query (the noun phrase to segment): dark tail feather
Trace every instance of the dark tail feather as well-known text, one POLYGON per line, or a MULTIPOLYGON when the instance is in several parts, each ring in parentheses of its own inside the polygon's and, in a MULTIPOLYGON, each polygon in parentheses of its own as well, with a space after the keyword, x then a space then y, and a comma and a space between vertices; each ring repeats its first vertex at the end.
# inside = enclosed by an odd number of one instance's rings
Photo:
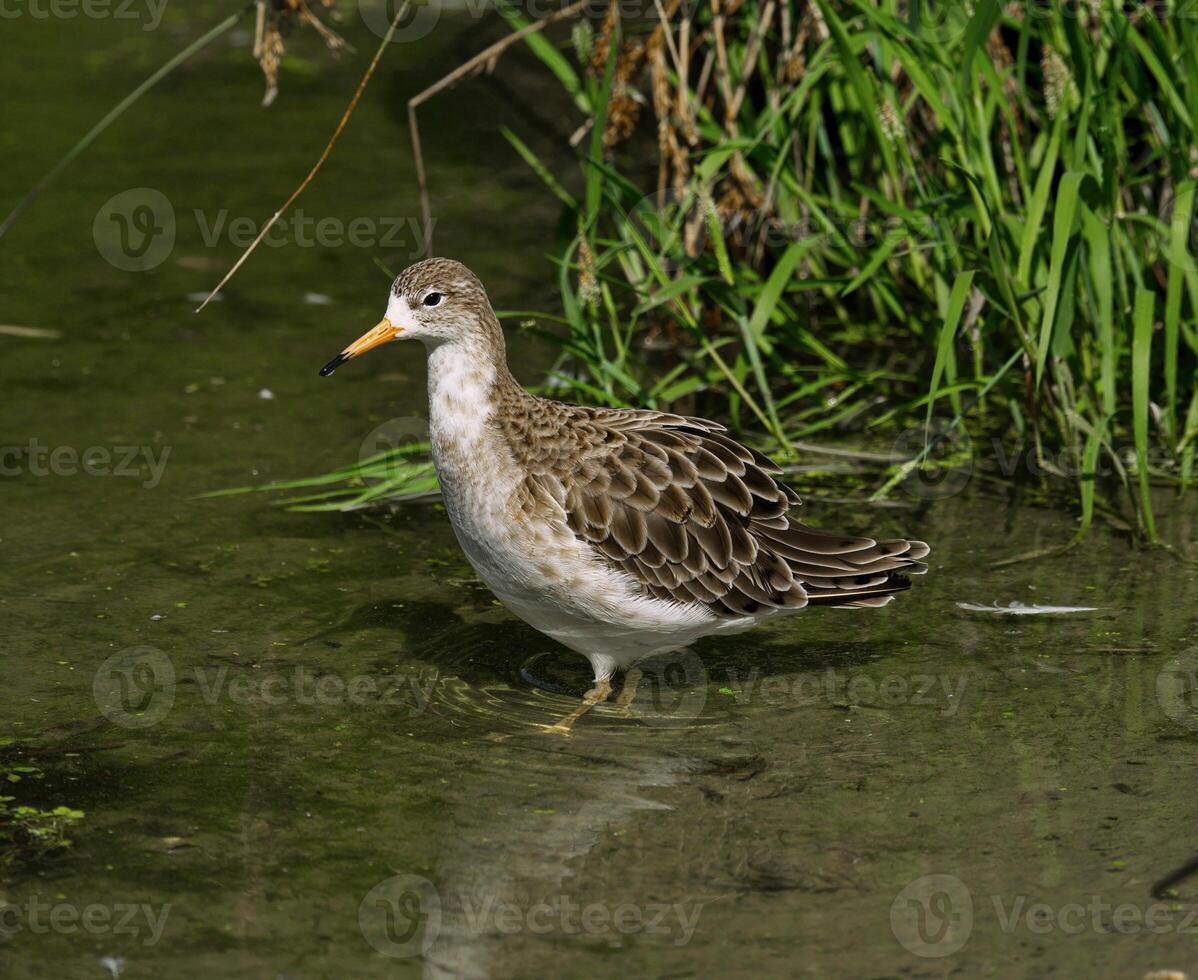
POLYGON ((853 608, 865 608, 878 607, 888 604, 897 593, 908 590, 911 586, 911 581, 906 575, 895 572, 888 575, 886 581, 857 590, 843 588, 808 590, 808 599, 809 605, 835 606, 853 608))

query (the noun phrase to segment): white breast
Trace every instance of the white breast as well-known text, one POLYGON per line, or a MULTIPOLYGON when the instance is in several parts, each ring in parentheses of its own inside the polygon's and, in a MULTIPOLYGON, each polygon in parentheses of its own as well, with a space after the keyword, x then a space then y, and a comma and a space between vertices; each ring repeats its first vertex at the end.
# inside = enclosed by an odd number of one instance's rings
POLYGON ((595 659, 611 657, 620 666, 648 653, 677 648, 722 621, 704 608, 660 601, 644 595, 633 578, 608 564, 567 528, 564 513, 551 522, 517 520, 514 499, 525 478, 493 421, 492 387, 495 377, 493 368, 456 344, 443 344, 429 352, 430 439, 446 508, 462 549, 481 578, 511 611, 556 640, 595 659))

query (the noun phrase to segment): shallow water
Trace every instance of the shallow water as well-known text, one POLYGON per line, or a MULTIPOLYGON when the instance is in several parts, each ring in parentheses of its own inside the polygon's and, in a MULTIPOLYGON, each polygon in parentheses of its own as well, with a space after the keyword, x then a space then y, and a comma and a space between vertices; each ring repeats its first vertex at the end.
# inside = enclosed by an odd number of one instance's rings
MULTIPOLYGON (((1098 531, 1068 556, 994 569, 994 561, 1068 540, 1069 515, 1016 506, 973 487, 935 502, 902 496, 898 509, 808 502, 811 519, 826 527, 923 537, 934 545, 929 575, 887 610, 816 611, 646 666, 631 708, 597 708, 567 740, 540 734, 588 688, 587 666, 506 613, 474 579, 437 504, 413 504, 388 517, 285 514, 260 495, 198 500, 204 490, 327 471, 355 458, 379 423, 424 415, 420 350, 396 347, 321 381, 315 370, 379 314, 388 281, 371 260, 402 267, 411 248, 263 248, 218 303, 196 318, 188 296, 212 286, 239 249, 205 246, 193 208, 261 219, 308 169, 357 79, 361 56, 331 66, 308 37, 295 45, 312 59, 286 75, 276 107, 258 110, 259 80, 242 47, 221 44, 136 107, 0 243, 0 323, 62 331, 60 340, 3 337, 4 445, 109 450, 109 470, 136 447, 137 475, 89 475, 64 452, 5 477, 0 606, 4 627, 1 732, 47 773, 20 801, 86 810, 73 847, 37 864, 16 863, 0 882, 0 976, 104 977, 117 957, 125 977, 524 976, 1140 976, 1150 968, 1198 968, 1194 880, 1163 904, 1150 897, 1152 883, 1196 852, 1198 718, 1193 566, 1098 531), (91 220, 114 194, 141 186, 161 190, 179 216, 176 248, 152 272, 117 271, 96 250, 91 220), (1038 617, 961 610, 958 602, 1097 606, 1097 612, 1038 617)), ((566 117, 552 101, 516 104, 534 69, 517 53, 500 74, 507 89, 471 82, 425 114, 441 251, 468 260, 502 307, 551 303, 550 235, 556 212, 493 126, 506 121, 546 152, 566 117)), ((0 40, 8 77, 1 133, 0 203, 14 201, 73 139, 218 10, 202 5, 147 33, 115 21, 9 21, 0 40)), ((401 101, 486 40, 468 19, 390 56, 324 175, 301 201, 311 216, 382 218, 417 214, 401 101)), ((1162 521, 1169 539, 1193 555, 1194 508, 1174 507, 1162 521)), ((517 337, 518 373, 534 381, 546 352, 517 337)), ((372 49, 369 33, 347 24, 360 52, 372 49)))

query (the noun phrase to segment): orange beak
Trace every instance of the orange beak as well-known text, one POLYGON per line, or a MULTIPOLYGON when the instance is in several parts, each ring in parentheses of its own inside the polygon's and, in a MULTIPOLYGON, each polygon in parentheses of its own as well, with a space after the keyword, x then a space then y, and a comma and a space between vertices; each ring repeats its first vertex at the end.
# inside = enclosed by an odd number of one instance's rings
POLYGON ((348 346, 320 370, 319 374, 323 377, 329 376, 342 364, 370 350, 396 339, 402 332, 402 328, 394 326, 388 319, 384 318, 381 322, 348 346))

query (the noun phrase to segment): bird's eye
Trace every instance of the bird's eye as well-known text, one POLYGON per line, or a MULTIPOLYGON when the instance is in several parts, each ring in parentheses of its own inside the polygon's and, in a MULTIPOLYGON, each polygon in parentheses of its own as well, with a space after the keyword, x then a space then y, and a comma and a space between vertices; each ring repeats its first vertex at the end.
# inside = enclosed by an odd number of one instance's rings
POLYGON ((443 294, 439 292, 434 291, 429 293, 423 298, 422 303, 425 307, 435 307, 441 304, 444 298, 443 294))

